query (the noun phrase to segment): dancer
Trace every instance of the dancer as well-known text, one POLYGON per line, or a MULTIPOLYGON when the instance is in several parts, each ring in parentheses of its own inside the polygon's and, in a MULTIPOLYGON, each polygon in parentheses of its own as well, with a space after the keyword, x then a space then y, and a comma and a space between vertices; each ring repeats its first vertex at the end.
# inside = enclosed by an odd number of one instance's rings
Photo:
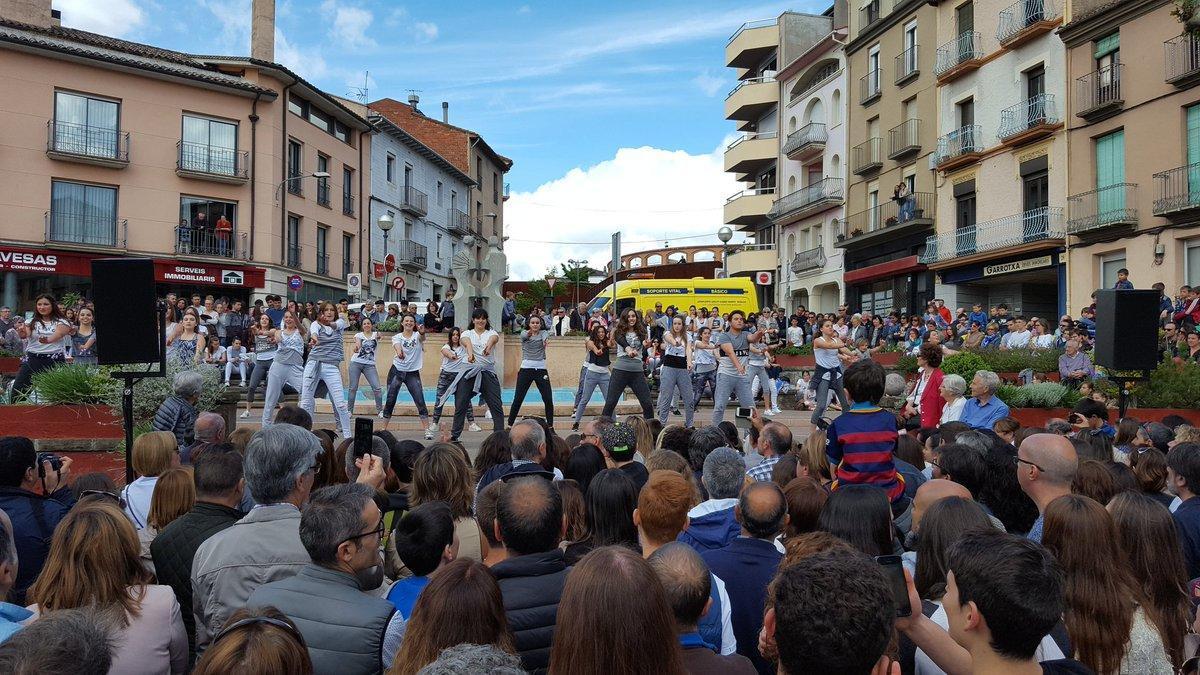
POLYGON ((693 343, 689 339, 684 320, 679 314, 671 319, 670 328, 663 336, 664 352, 659 383, 658 404, 659 421, 665 425, 671 408, 672 399, 677 391, 682 400, 685 408, 685 427, 692 427, 695 407, 691 376, 693 366, 693 343))
POLYGON ((752 334, 745 332, 745 316, 742 310, 733 310, 729 315, 727 330, 717 335, 713 342, 718 348, 718 367, 714 397, 713 425, 719 424, 723 419, 725 409, 732 394, 736 394, 740 406, 744 408, 753 408, 750 379, 747 374, 747 360, 750 354, 750 344, 758 342, 762 337, 762 332, 752 334))
POLYGON ((96 340, 96 334, 94 324, 94 315, 92 309, 83 306, 78 312, 78 326, 71 336, 72 342, 72 359, 75 364, 93 365, 97 363, 96 340))
POLYGON ((617 358, 614 363, 610 382, 607 388, 602 416, 611 418, 618 401, 626 388, 631 389, 641 405, 644 419, 653 419, 654 413, 650 400, 650 392, 644 369, 643 352, 650 344, 649 335, 640 315, 634 308, 627 308, 621 315, 617 325, 609 339, 609 345, 617 347, 617 358))
POLYGON ((262 427, 270 426, 275 408, 278 402, 285 384, 300 392, 304 387, 304 353, 305 337, 294 311, 288 310, 283 314, 281 328, 271 330, 270 339, 275 348, 272 365, 268 366, 267 383, 262 415, 262 427))
POLYGON ((225 348, 225 357, 226 361, 225 370, 225 385, 230 387, 232 371, 236 365, 240 378, 240 385, 244 387, 247 383, 246 374, 246 363, 247 355, 239 337, 233 337, 229 346, 225 348))
MULTIPOLYGON (((462 330, 456 327, 451 327, 447 337, 447 342, 441 349, 442 362, 435 397, 435 405, 429 431, 436 432, 443 412, 445 399, 448 391, 453 392, 452 386, 456 381, 458 374, 464 371, 467 366, 466 350, 462 343, 462 330)), ((475 422, 473 412, 473 407, 468 404, 466 414, 470 431, 477 431, 481 430, 475 422)))
POLYGON ((348 368, 349 402, 349 414, 353 416, 360 376, 365 376, 373 392, 378 417, 383 418, 383 406, 382 391, 379 383, 376 362, 376 353, 379 341, 379 334, 375 331, 373 322, 365 316, 361 322, 361 331, 355 335, 355 345, 348 368))
POLYGON ((714 397, 716 389, 717 349, 711 342, 712 329, 705 325, 700 327, 697 333, 697 337, 692 346, 693 358, 692 386, 693 390, 693 410, 698 407, 706 386, 714 397))
POLYGON ((12 389, 13 395, 26 393, 31 387, 33 375, 50 369, 64 362, 65 356, 63 341, 71 334, 72 327, 59 312, 56 299, 47 293, 36 297, 34 318, 30 324, 18 323, 16 329, 19 337, 25 341, 25 360, 20 367, 12 389))
POLYGON ((545 418, 549 427, 553 428, 553 417, 554 413, 553 394, 546 366, 546 347, 549 337, 549 332, 546 327, 542 316, 531 313, 527 320, 528 328, 520 333, 522 360, 517 374, 514 398, 510 406, 508 421, 509 428, 514 425, 525 396, 531 383, 536 384, 544 404, 545 418))
POLYGON ((194 364, 199 362, 202 350, 201 343, 202 337, 198 330, 198 316, 193 310, 185 311, 176 327, 176 334, 168 338, 168 357, 176 360, 185 364, 194 364))
POLYGON ((580 422, 587 404, 590 400, 594 391, 598 389, 602 396, 606 396, 611 377, 609 372, 610 358, 608 332, 605 326, 596 323, 592 328, 586 342, 586 354, 572 427, 572 431, 578 431, 580 422))
POLYGON ((845 396, 842 375, 841 353, 847 350, 845 344, 837 335, 834 323, 828 319, 823 319, 819 325, 820 334, 813 342, 816 369, 809 386, 815 390, 815 404, 811 422, 822 429, 828 428, 829 422, 822 417, 829 402, 829 392, 833 392, 844 411, 850 408, 845 396))
POLYGON ((346 325, 342 319, 338 318, 336 306, 328 302, 321 302, 317 310, 317 318, 311 325, 309 339, 310 351, 305 366, 299 406, 311 415, 315 413, 315 398, 318 382, 324 382, 334 409, 335 419, 344 438, 351 438, 353 433, 341 377, 340 367, 344 357, 343 331, 346 325))
POLYGON ((421 369, 424 358, 423 346, 425 335, 423 328, 418 327, 414 315, 405 313, 400 320, 402 331, 393 335, 392 342, 395 354, 387 379, 387 397, 383 412, 384 423, 381 430, 387 430, 401 386, 406 387, 416 407, 427 440, 433 439, 433 429, 429 426, 427 409, 421 379, 421 369))
POLYGON ((499 334, 491 328, 487 311, 478 307, 472 314, 472 328, 462 336, 462 343, 466 351, 468 366, 459 376, 454 388, 455 394, 455 411, 451 437, 452 442, 458 440, 463 428, 467 409, 475 393, 480 393, 489 410, 495 431, 503 430, 504 416, 502 407, 500 382, 495 371, 494 349, 499 340, 499 334))
POLYGON ((769 391, 771 387, 770 379, 766 371, 769 347, 765 342, 771 338, 768 330, 750 321, 752 334, 759 338, 758 342, 750 344, 750 352, 747 358, 747 376, 751 384, 751 397, 753 401, 757 397, 756 386, 763 391, 765 409, 764 414, 769 416, 774 414, 774 409, 770 404, 770 396, 769 391))
POLYGON ((240 417, 248 418, 255 395, 259 386, 267 376, 272 366, 278 347, 271 339, 273 331, 270 317, 262 312, 248 334, 248 341, 253 350, 254 361, 251 369, 249 382, 247 386, 245 408, 240 417))

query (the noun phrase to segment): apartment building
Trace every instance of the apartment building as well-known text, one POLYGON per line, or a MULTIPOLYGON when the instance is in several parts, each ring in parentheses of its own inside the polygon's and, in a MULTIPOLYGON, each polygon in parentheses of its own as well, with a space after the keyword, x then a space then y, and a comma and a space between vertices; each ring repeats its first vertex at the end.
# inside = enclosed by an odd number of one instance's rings
POLYGON ((934 294, 933 273, 919 260, 929 235, 933 233, 937 208, 935 176, 929 167, 937 142, 937 91, 935 70, 938 8, 926 0, 866 0, 849 12, 849 39, 845 49, 849 95, 846 137, 849 148, 845 219, 834 245, 844 251, 846 303, 855 312, 919 311, 934 294), (902 200, 893 199, 901 183, 909 194, 902 200))
POLYGON ((935 234, 929 236, 919 261, 936 273, 935 295, 952 308, 991 307, 1005 303, 1015 315, 1055 317, 1066 311, 1066 253, 1067 139, 1061 111, 1066 99, 1065 48, 1054 31, 1063 22, 1061 0, 969 0, 962 2, 942 2, 937 8, 937 42, 934 66, 938 97, 937 151, 932 160, 936 171, 938 217, 935 234))
POLYGON ((270 293, 286 294, 288 276, 299 274, 304 283, 298 299, 326 299, 345 296, 344 274, 360 268, 361 216, 356 201, 369 171, 369 123, 273 60, 274 2, 254 0, 251 57, 216 57, 188 54, 61 27, 49 0, 0 0, 0 131, 6 151, 0 155, 0 177, 8 188, 0 196, 0 270, 3 274, 3 303, 28 310, 36 293, 90 292, 90 259, 126 255, 153 257, 159 292, 199 293, 248 300, 270 293))
POLYGON ((1090 303, 1093 290, 1113 287, 1118 268, 1129 268, 1135 287, 1146 288, 1161 280, 1172 294, 1181 284, 1200 284, 1200 239, 1195 228, 1200 221, 1200 104, 1200 41, 1171 13, 1179 6, 1167 0, 1126 0, 1116 3, 1099 0, 1071 0, 1066 23, 1058 32, 1065 45, 1069 96, 1065 114, 1069 144, 1067 231, 1070 237, 1068 298, 1073 314, 1090 303))

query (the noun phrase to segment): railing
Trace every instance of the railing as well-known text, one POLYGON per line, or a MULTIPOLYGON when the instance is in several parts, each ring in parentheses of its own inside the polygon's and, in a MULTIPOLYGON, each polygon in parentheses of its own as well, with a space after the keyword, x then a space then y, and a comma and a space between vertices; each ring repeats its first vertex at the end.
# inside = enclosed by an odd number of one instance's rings
POLYGON ((510 196, 510 183, 503 183, 503 191, 502 195, 503 199, 508 199, 510 196))
POLYGON ((726 201, 727 204, 745 196, 766 195, 776 194, 776 187, 765 187, 763 188, 753 188, 740 190, 729 197, 726 201))
POLYGON ((968 125, 940 137, 938 142, 937 157, 938 164, 965 155, 981 152, 983 148, 982 135, 982 127, 978 125, 968 125))
POLYGON ((330 207, 330 188, 327 179, 318 179, 317 183, 316 200, 319 205, 330 207))
POLYGON ((1001 139, 1008 139, 1040 125, 1055 125, 1061 121, 1057 111, 1054 95, 1043 93, 1001 111, 1001 120, 997 135, 1001 139))
POLYGON ((824 267, 826 260, 823 247, 817 247, 796 253, 790 264, 791 271, 796 274, 807 271, 824 267))
POLYGON ((345 215, 353 216, 355 213, 355 195, 348 193, 343 193, 342 200, 342 210, 345 215))
POLYGON ((1068 216, 1067 231, 1073 235, 1113 225, 1128 225, 1137 223, 1136 191, 1138 185, 1129 183, 1120 183, 1068 197, 1068 216))
POLYGON ((1042 207, 933 236, 927 239, 925 251, 919 260, 923 263, 951 260, 958 257, 999 250, 1048 239, 1062 239, 1067 235, 1064 220, 1064 209, 1060 207, 1042 207))
POLYGON ((248 152, 208 144, 181 141, 177 143, 177 171, 196 173, 247 179, 248 152))
POLYGON ((889 130, 889 157, 894 158, 920 149, 920 127, 921 121, 917 119, 909 119, 889 130))
POLYGON ((245 257, 245 245, 239 246, 239 235, 235 229, 220 231, 208 227, 198 228, 184 224, 175 227, 175 240, 174 247, 176 255, 210 256, 226 258, 232 258, 245 257))
POLYGON ((1123 65, 1118 63, 1100 69, 1087 74, 1077 79, 1077 92, 1078 108, 1077 115, 1084 116, 1109 106, 1118 105, 1123 102, 1121 90, 1121 84, 1123 65))
POLYGON ((789 134, 783 148, 784 155, 789 155, 807 146, 815 144, 824 145, 828 139, 827 127, 824 123, 811 122, 789 134))
POLYGON ((983 58, 983 53, 981 42, 981 34, 977 32, 964 32, 956 38, 940 46, 936 52, 935 75, 939 77, 958 66, 973 60, 983 58))
POLYGON ((997 39, 1003 45, 1028 28, 1044 21, 1053 21, 1062 17, 1061 9, 1055 0, 1017 0, 1019 1, 1000 12, 997 34, 997 39))
POLYGON ((932 193, 914 192, 902 204, 888 197, 886 201, 875 207, 848 216, 845 221, 846 232, 851 237, 857 236, 854 232, 866 233, 882 228, 907 223, 913 220, 931 221, 934 217, 936 205, 936 196, 932 193))
POLYGON ((769 26, 777 24, 778 19, 772 18, 767 19, 744 22, 727 41, 727 45, 732 43, 741 33, 747 30, 769 26))
POLYGON ((768 214, 769 218, 775 219, 817 203, 828 200, 844 199, 843 179, 836 177, 826 177, 821 180, 799 189, 776 200, 768 214))
POLYGON ((1167 82, 1174 82, 1195 76, 1200 75, 1200 39, 1188 32, 1164 42, 1165 56, 1165 78, 1167 82))
POLYGON ((397 260, 402 264, 425 266, 427 262, 427 246, 410 240, 403 240, 398 243, 398 247, 397 260))
POLYGON ((1156 183, 1158 197, 1155 201, 1153 210, 1156 216, 1168 213, 1194 209, 1200 207, 1200 163, 1194 163, 1189 165, 1157 173, 1153 176, 1156 183))
POLYGON ((842 74, 844 69, 834 69, 830 74, 811 84, 802 92, 791 96, 788 102, 789 106, 808 97, 808 95, 824 86, 842 74))
POLYGON ((127 242, 127 220, 106 216, 92 216, 75 213, 52 210, 44 212, 45 230, 45 239, 47 243, 52 242, 124 249, 127 242))
POLYGON ((740 135, 727 146, 726 151, 728 151, 740 144, 747 141, 763 139, 764 140, 778 138, 778 132, 772 131, 768 132, 750 132, 740 135))
POLYGON ((108 160, 128 163, 130 133, 111 128, 92 126, 49 119, 47 123, 47 152, 108 160))
POLYGON ((865 104, 877 98, 881 95, 881 86, 882 72, 880 68, 875 70, 870 71, 860 79, 860 103, 865 104))
POLYGON ((860 34, 883 17, 883 0, 872 0, 860 8, 859 33, 860 34))
POLYGON ((733 95, 743 87, 752 84, 757 84, 770 82, 774 82, 774 72, 770 75, 764 75, 739 81, 737 85, 730 91, 726 98, 727 99, 731 98, 733 95))
POLYGON ((853 148, 853 169, 855 173, 861 173, 877 168, 882 165, 882 139, 876 137, 871 138, 864 142, 853 148))
POLYGON ((919 45, 914 45, 895 57, 895 83, 899 84, 911 77, 919 74, 919 45))
POLYGON ((327 275, 329 270, 329 254, 322 254, 318 253, 316 257, 316 273, 323 275, 327 275))
POLYGON ((462 212, 455 208, 449 208, 448 213, 447 227, 451 232, 464 233, 469 233, 471 229, 471 220, 469 214, 462 212))
POLYGON ((303 181, 304 175, 301 173, 290 171, 286 181, 287 191, 292 194, 299 196, 303 196, 303 181))
POLYGON ((285 250, 284 264, 289 268, 296 270, 301 270, 302 250, 302 246, 289 243, 285 250))
POLYGON ((403 206, 421 213, 427 213, 427 195, 423 192, 411 186, 405 186, 403 198, 404 200, 403 206))

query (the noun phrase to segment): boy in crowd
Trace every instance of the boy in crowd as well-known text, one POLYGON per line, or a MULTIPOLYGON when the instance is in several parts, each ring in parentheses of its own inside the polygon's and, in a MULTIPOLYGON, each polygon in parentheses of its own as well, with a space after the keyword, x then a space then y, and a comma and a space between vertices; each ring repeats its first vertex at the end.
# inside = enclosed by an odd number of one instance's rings
POLYGON ((895 507, 904 497, 904 481, 896 470, 892 454, 898 438, 895 414, 878 407, 884 393, 886 373, 883 367, 873 360, 855 362, 846 371, 844 378, 847 395, 852 403, 848 409, 831 423, 828 429, 826 454, 835 473, 834 490, 840 485, 859 483, 873 484, 885 490, 895 507))

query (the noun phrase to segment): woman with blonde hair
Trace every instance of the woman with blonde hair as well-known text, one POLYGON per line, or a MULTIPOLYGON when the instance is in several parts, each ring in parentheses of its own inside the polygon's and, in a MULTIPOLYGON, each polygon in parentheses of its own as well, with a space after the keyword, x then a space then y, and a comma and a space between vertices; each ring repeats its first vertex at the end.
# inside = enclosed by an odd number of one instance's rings
POLYGON ((472 507, 474 496, 474 477, 465 452, 457 446, 447 443, 437 443, 430 446, 416 458, 413 467, 413 479, 409 492, 409 507, 413 508, 425 502, 442 501, 449 505, 455 522, 455 534, 459 541, 458 558, 482 561, 488 554, 488 544, 473 516, 472 507))
POLYGON ((823 486, 828 486, 832 481, 830 466, 825 450, 827 437, 825 430, 814 426, 810 435, 803 443, 799 453, 800 461, 800 470, 802 474, 813 479, 823 486))
POLYGON ((141 435, 134 441, 132 455, 132 468, 139 477, 122 489, 121 496, 125 503, 124 510, 137 529, 146 527, 150 507, 155 487, 159 476, 165 472, 180 465, 180 453, 176 437, 171 432, 161 431, 152 431, 141 435))
POLYGON ((634 430, 636 441, 635 449, 643 458, 648 458, 655 448, 654 442, 655 440, 653 432, 646 419, 635 415, 630 415, 626 417, 625 422, 634 430))
POLYGON ((196 501, 196 495, 191 467, 172 468, 160 475, 156 482, 148 514, 146 526, 138 530, 138 537, 140 544, 140 556, 144 565, 151 574, 156 574, 150 550, 151 544, 159 532, 176 519, 190 511, 196 501))
POLYGON ((48 557, 42 570, 29 592, 30 608, 39 616, 61 610, 93 606, 113 617, 116 635, 112 674, 153 673, 185 673, 188 665, 188 643, 179 605, 170 586, 151 584, 151 576, 140 562, 138 537, 134 527, 118 507, 105 500, 97 500, 73 508, 54 530, 48 557))

